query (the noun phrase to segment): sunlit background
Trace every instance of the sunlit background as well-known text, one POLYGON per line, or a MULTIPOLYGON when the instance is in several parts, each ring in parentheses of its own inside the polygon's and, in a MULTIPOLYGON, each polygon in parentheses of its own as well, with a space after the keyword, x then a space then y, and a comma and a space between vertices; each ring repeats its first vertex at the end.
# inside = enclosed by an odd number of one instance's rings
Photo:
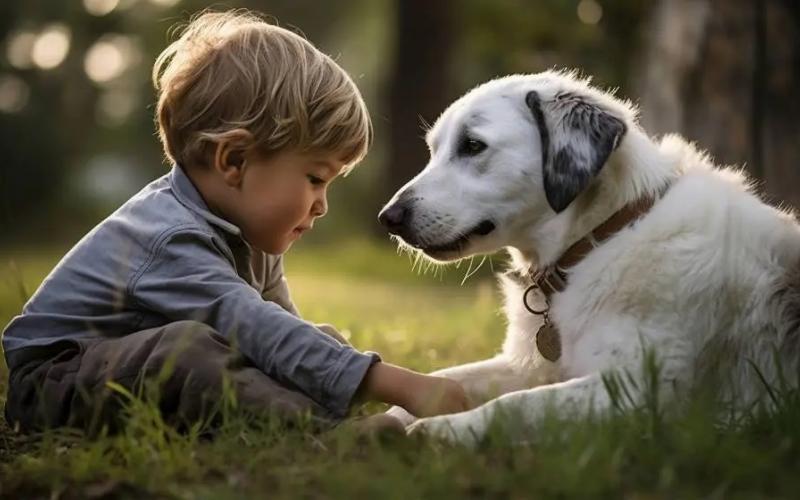
POLYGON ((677 130, 708 149, 720 163, 744 164, 774 201, 799 204, 798 95, 800 79, 800 3, 775 0, 537 0, 350 0, 331 2, 296 0, 210 2, 191 0, 4 0, 0 5, 0 247, 68 246, 147 182, 166 172, 152 120, 154 97, 149 75, 155 56, 168 44, 170 28, 203 8, 248 7, 270 15, 281 25, 300 31, 352 73, 369 104, 376 133, 376 143, 364 164, 332 191, 331 212, 307 245, 355 235, 387 240, 375 223, 375 213, 388 196, 426 164, 421 124, 433 121, 448 103, 472 87, 495 76, 560 67, 578 68, 601 85, 615 88, 641 106, 642 123, 655 135, 677 130))

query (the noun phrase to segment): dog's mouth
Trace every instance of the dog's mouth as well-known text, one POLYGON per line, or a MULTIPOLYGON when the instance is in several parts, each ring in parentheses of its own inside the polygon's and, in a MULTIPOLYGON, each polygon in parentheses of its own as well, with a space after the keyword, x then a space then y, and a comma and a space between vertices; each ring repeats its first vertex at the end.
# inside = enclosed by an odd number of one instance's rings
POLYGON ((454 240, 441 244, 418 244, 414 246, 428 255, 434 257, 441 257, 448 254, 460 254, 469 242, 472 237, 477 236, 485 236, 493 232, 497 226, 491 221, 487 220, 483 220, 471 229, 454 240))

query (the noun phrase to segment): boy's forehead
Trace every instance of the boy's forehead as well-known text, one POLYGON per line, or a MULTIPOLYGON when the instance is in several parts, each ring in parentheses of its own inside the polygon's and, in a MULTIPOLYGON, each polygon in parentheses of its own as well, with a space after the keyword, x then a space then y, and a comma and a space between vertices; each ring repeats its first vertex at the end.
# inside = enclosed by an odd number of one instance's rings
POLYGON ((316 159, 311 162, 316 165, 324 167, 330 170, 338 170, 339 166, 336 165, 341 165, 341 162, 337 161, 333 162, 329 160, 321 159, 316 159))
POLYGON ((350 155, 348 151, 322 151, 318 154, 316 154, 314 160, 319 163, 328 165, 334 168, 338 169, 347 163, 350 155))
POLYGON ((342 157, 344 155, 333 153, 324 153, 319 155, 315 155, 312 159, 312 164, 325 168, 332 174, 337 174, 342 171, 346 163, 342 157))

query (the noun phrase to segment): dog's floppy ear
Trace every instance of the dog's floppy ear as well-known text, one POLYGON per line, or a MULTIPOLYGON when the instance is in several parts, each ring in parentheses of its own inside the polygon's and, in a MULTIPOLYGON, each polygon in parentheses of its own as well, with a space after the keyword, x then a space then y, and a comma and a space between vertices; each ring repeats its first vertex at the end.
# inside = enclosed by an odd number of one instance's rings
POLYGON ((622 120, 583 97, 572 93, 558 93, 553 101, 543 102, 536 91, 529 91, 526 95, 525 100, 535 119, 540 135, 542 151, 542 163, 545 193, 549 204, 556 213, 561 212, 582 192, 603 167, 612 151, 614 151, 628 129, 622 120))

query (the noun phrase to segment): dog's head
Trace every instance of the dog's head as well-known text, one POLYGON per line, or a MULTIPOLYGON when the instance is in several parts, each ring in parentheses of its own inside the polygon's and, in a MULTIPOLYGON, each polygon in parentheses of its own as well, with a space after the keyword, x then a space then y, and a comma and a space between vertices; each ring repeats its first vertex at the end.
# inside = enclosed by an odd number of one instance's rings
POLYGON ((517 245, 521 234, 529 228, 563 212, 595 178, 625 135, 634 115, 630 107, 567 73, 546 72, 534 75, 516 75, 492 81, 476 88, 455 102, 440 117, 425 137, 432 155, 425 169, 396 193, 378 217, 389 231, 433 259, 451 260, 517 245))

